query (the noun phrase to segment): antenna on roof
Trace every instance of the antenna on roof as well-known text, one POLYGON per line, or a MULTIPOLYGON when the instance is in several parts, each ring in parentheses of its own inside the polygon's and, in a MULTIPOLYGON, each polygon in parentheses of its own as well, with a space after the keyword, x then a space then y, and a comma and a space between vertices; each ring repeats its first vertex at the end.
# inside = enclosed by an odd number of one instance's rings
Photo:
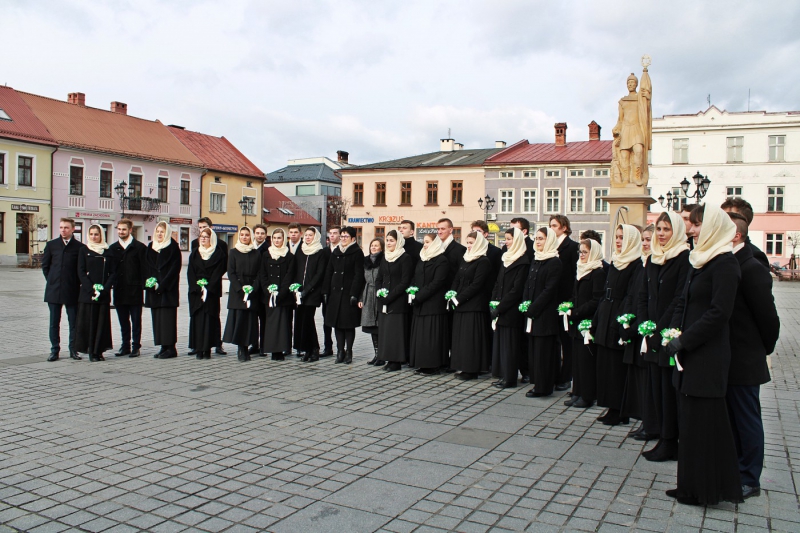
POLYGON ((712 106, 711 105, 711 96, 712 95, 708 94, 707 99, 708 107, 712 106))
POLYGON ((748 90, 748 96, 747 111, 750 112, 750 103, 751 91, 749 87, 748 90))
POLYGON ((452 138, 451 135, 451 128, 448 128, 448 137, 447 137, 448 139, 452 138))

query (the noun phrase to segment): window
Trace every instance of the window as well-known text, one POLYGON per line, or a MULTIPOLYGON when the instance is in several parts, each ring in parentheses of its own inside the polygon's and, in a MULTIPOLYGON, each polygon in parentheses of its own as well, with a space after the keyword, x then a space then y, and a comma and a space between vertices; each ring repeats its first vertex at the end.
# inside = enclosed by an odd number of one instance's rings
POLYGON ((6 154, 4 153, 0 153, 0 185, 6 185, 5 170, 6 166, 5 162, 5 158, 6 154))
POLYGON ((316 194, 316 189, 315 185, 296 185, 296 196, 308 196, 316 194))
POLYGON ((727 187, 726 190, 726 198, 729 199, 741 198, 742 196, 742 187, 727 187))
POLYGON ((784 186, 776 186, 774 187, 768 187, 768 201, 767 212, 783 212, 784 208, 784 186))
POLYGON ((570 169, 569 172, 569 176, 572 177, 584 177, 586 172, 582 169, 570 169))
POLYGON ((379 238, 385 241, 385 227, 383 226, 375 226, 375 230, 374 235, 375 238, 379 238))
POLYGON ((341 196, 341 188, 333 186, 325 185, 321 185, 321 194, 328 196, 341 196))
POLYGON ((784 161, 785 136, 781 135, 769 136, 769 162, 780 162, 784 161))
POLYGON ((514 171, 501 171, 499 175, 501 179, 502 178, 514 178, 514 171))
POLYGON ((137 198, 141 197, 142 193, 142 176, 137 174, 129 174, 129 190, 128 194, 133 197, 137 198))
POLYGON ((463 205, 463 181, 451 181, 451 205, 458 206, 463 205))
POLYGON ((537 171, 535 170, 532 170, 528 171, 523 171, 523 177, 526 178, 536 178, 537 176, 537 171))
POLYGON ((545 173, 545 177, 548 178, 559 178, 561 174, 560 175, 560 170, 546 170, 545 173))
POLYGON ((411 205, 411 198, 412 186, 411 182, 401 182, 401 200, 400 205, 411 205))
POLYGON ((168 203, 168 190, 169 178, 165 177, 158 177, 158 198, 161 202, 168 203))
POLYGON ((226 213, 226 195, 219 193, 210 193, 210 205, 209 207, 210 211, 215 212, 226 213))
MULTIPOLYGON (((247 201, 248 200, 252 200, 252 203, 250 208, 248 208, 247 214, 248 216, 253 215, 255 215, 255 210, 257 205, 256 198, 252 196, 249 196, 243 195, 243 199, 247 201)), ((289 211, 288 214, 293 214, 290 210, 283 208, 283 212, 289 211)))
POLYGON ((363 206, 363 202, 364 184, 362 183, 353 183, 353 206, 363 206))
POLYGON ((186 180, 181 180, 180 185, 180 201, 181 205, 190 205, 190 181, 186 180))
POLYGON ((375 206, 386 206, 386 183, 384 182, 382 183, 376 183, 375 198, 375 206))
POLYGON ((738 163, 743 161, 743 137, 727 137, 727 163, 738 163))
POLYGON ((594 211, 600 213, 605 213, 609 212, 609 204, 605 197, 607 197, 609 193, 609 190, 605 188, 599 189, 594 189, 594 211))
POLYGON ((688 138, 683 138, 681 139, 673 139, 673 164, 688 164, 688 138))
POLYGON ((579 213, 584 211, 584 189, 569 189, 570 199, 570 212, 575 213, 579 213))
MULTIPOLYGON (((651 187, 647 187, 647 195, 651 197, 652 199, 652 189, 651 187)), ((652 211, 652 205, 654 204, 648 204, 647 209, 648 213, 652 211)))
POLYGON ((593 174, 596 177, 608 177, 609 175, 609 169, 594 169, 593 174))
POLYGON ((100 194, 99 194, 101 198, 112 198, 112 171, 108 170, 102 170, 101 168, 100 173, 100 194))
POLYGON ((500 213, 514 213, 514 189, 499 189, 500 201, 500 213))
POLYGON ((672 187, 673 203, 673 211, 679 212, 683 206, 687 205, 688 200, 683 193, 681 187, 672 187))
POLYGON ((461 243, 461 238, 462 234, 461 229, 459 226, 458 228, 454 227, 453 230, 453 238, 455 242, 461 243))
POLYGON ((768 233, 766 236, 766 255, 781 256, 783 255, 783 233, 778 233, 774 234, 768 233))
MULTIPOLYGON (((25 156, 18 156, 18 186, 32 186, 33 166, 33 158, 25 156)), ((81 167, 81 174, 83 169, 81 167)), ((82 182, 81 184, 81 191, 82 189, 82 182)))
POLYGON ((83 183, 84 171, 83 167, 70 166, 70 189, 69 194, 79 196, 83 195, 83 183))
POLYGON ((551 214, 554 213, 558 213, 560 209, 560 189, 546 189, 545 192, 546 200, 545 213, 551 214))
POLYGON ((4 234, 5 222, 5 213, 1 212, 0 213, 0 242, 5 242, 4 234))
POLYGON ((438 182, 434 181, 427 181, 426 184, 426 205, 438 205, 438 182))
POLYGON ((362 234, 363 232, 362 227, 355 227, 357 235, 356 236, 356 240, 359 246, 362 246, 362 234))
POLYGON ((181 251, 189 251, 189 241, 190 229, 187 227, 181 227, 179 231, 179 243, 181 251))
POLYGON ((521 191, 522 195, 522 213, 534 213, 537 211, 536 200, 536 189, 524 189, 521 191))

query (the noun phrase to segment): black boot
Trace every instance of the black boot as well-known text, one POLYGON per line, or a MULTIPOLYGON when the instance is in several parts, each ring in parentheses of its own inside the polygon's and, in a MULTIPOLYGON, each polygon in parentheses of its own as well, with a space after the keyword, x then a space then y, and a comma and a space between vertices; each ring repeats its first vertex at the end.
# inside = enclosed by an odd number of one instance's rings
POLYGON ((242 362, 248 360, 245 358, 247 355, 247 349, 241 346, 240 345, 237 349, 237 357, 238 361, 242 362))
POLYGON ((319 349, 316 349, 311 352, 308 360, 311 362, 315 362, 319 361, 320 356, 319 349))
POLYGON ((351 364, 353 359, 353 356, 352 349, 350 349, 346 351, 346 353, 344 361, 345 364, 351 364))
POLYGON ((341 350, 339 350, 336 355, 335 364, 339 364, 344 362, 345 357, 345 353, 341 350))
POLYGON ((605 418, 601 421, 605 425, 614 426, 616 425, 629 423, 629 418, 620 416, 620 411, 615 409, 609 409, 609 411, 605 418))
POLYGON ((678 456, 678 443, 677 439, 661 439, 653 449, 642 454, 648 461, 655 462, 661 462, 677 460, 678 456))

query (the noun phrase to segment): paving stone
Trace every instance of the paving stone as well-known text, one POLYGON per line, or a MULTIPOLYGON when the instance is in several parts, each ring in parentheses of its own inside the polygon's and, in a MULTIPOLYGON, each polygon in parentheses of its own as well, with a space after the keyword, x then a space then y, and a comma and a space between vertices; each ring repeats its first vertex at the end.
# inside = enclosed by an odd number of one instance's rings
POLYGON ((305 533, 325 533, 336 531, 358 533, 366 533, 376 531, 390 520, 389 516, 354 509, 337 505, 327 502, 318 502, 269 527, 274 533, 295 533, 301 531, 305 533))
POLYGON ((399 458, 368 475, 370 477, 396 483, 433 490, 449 480, 460 472, 462 468, 407 458, 399 458))

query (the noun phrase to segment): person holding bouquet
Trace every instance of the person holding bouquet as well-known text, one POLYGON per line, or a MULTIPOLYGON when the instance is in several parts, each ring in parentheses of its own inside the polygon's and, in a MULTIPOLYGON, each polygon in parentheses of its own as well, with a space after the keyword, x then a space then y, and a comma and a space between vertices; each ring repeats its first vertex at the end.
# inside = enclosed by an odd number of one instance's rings
POLYGON ((244 226, 239 230, 237 243, 229 252, 227 269, 230 286, 227 305, 228 315, 223 338, 224 342, 238 345, 237 355, 238 361, 250 361, 249 347, 255 345, 259 342, 259 328, 258 324, 259 274, 261 263, 261 254, 257 252, 254 246, 252 233, 249 227, 244 226))
POLYGON ((387 362, 384 371, 399 371, 408 351, 408 337, 405 333, 409 328, 411 308, 409 300, 414 292, 410 287, 414 272, 414 260, 405 248, 406 241, 401 231, 391 230, 386 234, 386 247, 375 282, 375 303, 378 320, 378 345, 377 356, 378 360, 387 362))
POLYGON ((292 337, 292 313, 295 303, 295 299, 289 288, 294 267, 295 256, 289 252, 286 235, 283 229, 277 229, 272 233, 271 244, 263 256, 261 268, 259 276, 261 288, 266 307, 266 318, 261 333, 261 356, 271 355, 271 359, 281 361, 285 359, 285 354, 291 353, 292 337))
POLYGON ((205 228, 200 231, 198 239, 198 247, 191 252, 187 269, 190 315, 190 323, 189 330, 192 341, 191 345, 195 351, 198 360, 211 358, 211 350, 219 346, 221 341, 220 320, 220 299, 222 295, 222 278, 227 270, 226 252, 218 244, 216 233, 211 228, 205 228))
POLYGON ((303 242, 295 250, 294 270, 291 276, 292 280, 289 288, 292 293, 297 305, 295 314, 294 335, 294 346, 304 362, 315 362, 319 360, 319 343, 314 316, 317 308, 321 305, 323 300, 322 289, 327 263, 327 259, 324 253, 319 231, 313 227, 309 227, 303 235, 303 242))
POLYGON ((89 227, 88 235, 89 239, 78 258, 78 273, 81 283, 78 304, 77 327, 75 348, 77 352, 88 353, 90 362, 104 361, 103 352, 112 348, 110 308, 110 292, 116 278, 116 263, 107 243, 101 226, 94 224, 89 227))
POLYGON ((324 318, 324 324, 334 329, 337 346, 336 364, 352 364, 353 346, 355 339, 355 329, 361 325, 361 310, 358 304, 365 283, 364 272, 364 256, 362 250, 356 241, 356 228, 347 226, 340 229, 340 244, 335 247, 328 261, 323 290, 328 305, 324 318))
POLYGON ((145 307, 151 308, 154 338, 154 343, 161 346, 160 351, 156 353, 154 357, 160 359, 165 359, 177 357, 176 345, 177 341, 177 310, 179 306, 179 281, 182 262, 182 255, 178 244, 172 237, 172 231, 170 225, 163 221, 158 223, 154 231, 154 237, 145 254, 146 271, 145 292, 145 307))

